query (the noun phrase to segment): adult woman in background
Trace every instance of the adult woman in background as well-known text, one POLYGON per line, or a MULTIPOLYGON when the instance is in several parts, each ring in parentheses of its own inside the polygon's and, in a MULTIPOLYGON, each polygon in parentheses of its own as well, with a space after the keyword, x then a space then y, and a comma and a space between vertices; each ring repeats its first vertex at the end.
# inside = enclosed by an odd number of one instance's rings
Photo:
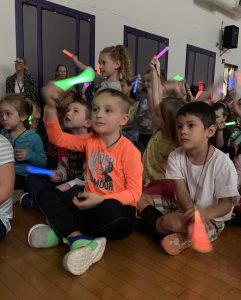
POLYGON ((58 64, 55 70, 55 75, 54 80, 60 80, 68 78, 69 75, 68 72, 67 66, 62 64, 58 64))
POLYGON ((36 103, 36 87, 35 82, 31 75, 26 72, 26 62, 25 58, 17 57, 15 63, 15 67, 16 73, 6 78, 6 93, 18 93, 23 94, 32 101, 36 103))

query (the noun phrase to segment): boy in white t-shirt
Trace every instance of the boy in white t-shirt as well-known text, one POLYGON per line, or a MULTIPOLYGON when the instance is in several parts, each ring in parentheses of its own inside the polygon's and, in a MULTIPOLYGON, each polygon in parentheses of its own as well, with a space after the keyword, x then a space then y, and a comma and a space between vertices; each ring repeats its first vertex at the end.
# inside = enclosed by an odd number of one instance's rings
POLYGON ((156 197, 146 200, 146 205, 140 213, 141 217, 145 223, 148 217, 153 222, 155 222, 154 227, 149 224, 149 228, 156 230, 160 234, 168 234, 162 239, 161 244, 163 248, 168 254, 175 255, 191 245, 191 241, 189 235, 193 220, 195 207, 198 208, 205 223, 209 238, 212 241, 216 240, 217 236, 224 228, 225 224, 224 222, 230 219, 234 205, 237 205, 240 197, 237 188, 237 174, 234 166, 232 162, 226 155, 216 148, 209 144, 209 138, 215 134, 216 130, 216 118, 213 108, 204 102, 193 102, 183 106, 177 113, 177 133, 180 147, 176 149, 169 155, 166 173, 166 178, 173 180, 176 192, 176 199, 169 200, 156 197))

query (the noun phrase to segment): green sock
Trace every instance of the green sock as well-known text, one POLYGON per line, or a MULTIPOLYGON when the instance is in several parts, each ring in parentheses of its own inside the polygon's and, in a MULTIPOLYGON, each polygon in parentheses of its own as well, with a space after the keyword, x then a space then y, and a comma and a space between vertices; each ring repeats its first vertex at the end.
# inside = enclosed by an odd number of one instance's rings
POLYGON ((96 242, 93 240, 79 239, 75 241, 71 244, 70 249, 70 250, 74 250, 79 248, 82 247, 90 247, 93 251, 95 250, 97 246, 97 242, 96 242))
POLYGON ((48 247, 52 247, 58 245, 60 241, 60 240, 52 228, 49 228, 48 232, 48 236, 47 245, 48 247))

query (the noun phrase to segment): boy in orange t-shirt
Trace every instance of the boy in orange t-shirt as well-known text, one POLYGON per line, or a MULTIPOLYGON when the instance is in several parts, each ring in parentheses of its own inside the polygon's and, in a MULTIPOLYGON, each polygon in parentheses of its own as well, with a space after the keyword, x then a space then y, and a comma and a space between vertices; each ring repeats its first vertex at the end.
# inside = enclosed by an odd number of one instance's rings
POLYGON ((141 154, 131 142, 120 134, 121 129, 128 121, 129 99, 119 91, 111 89, 106 89, 99 92, 95 97, 92 104, 92 126, 95 133, 85 134, 80 136, 64 133, 59 126, 56 107, 62 91, 52 84, 43 88, 43 94, 46 104, 44 114, 46 128, 49 140, 53 144, 72 150, 86 152, 86 167, 87 175, 84 193, 79 193, 72 199, 67 195, 53 187, 45 187, 38 194, 36 200, 41 210, 48 221, 49 225, 39 224, 30 229, 28 236, 28 241, 31 247, 40 248, 45 248, 57 245, 61 239, 66 238, 71 250, 65 256, 63 262, 65 269, 75 275, 83 274, 91 265, 101 259, 105 248, 106 238, 112 240, 124 238, 130 234, 134 228, 137 202, 140 197, 142 189, 142 171, 141 154))

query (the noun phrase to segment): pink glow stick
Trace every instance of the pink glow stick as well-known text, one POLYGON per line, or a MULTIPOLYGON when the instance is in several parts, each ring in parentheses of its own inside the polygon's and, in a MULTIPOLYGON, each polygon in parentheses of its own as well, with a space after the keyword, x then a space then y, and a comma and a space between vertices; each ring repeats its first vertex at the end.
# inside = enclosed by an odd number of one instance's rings
POLYGON ((169 47, 165 47, 163 50, 156 55, 155 56, 156 59, 159 59, 163 54, 169 50, 169 47))
POLYGON ((63 49, 63 53, 70 57, 71 59, 74 55, 72 53, 65 49, 63 49))
POLYGON ((217 91, 220 95, 221 93, 222 95, 223 91, 221 87, 217 87, 217 91))
POLYGON ((83 87, 84 91, 92 84, 88 82, 87 82, 83 84, 83 87))

